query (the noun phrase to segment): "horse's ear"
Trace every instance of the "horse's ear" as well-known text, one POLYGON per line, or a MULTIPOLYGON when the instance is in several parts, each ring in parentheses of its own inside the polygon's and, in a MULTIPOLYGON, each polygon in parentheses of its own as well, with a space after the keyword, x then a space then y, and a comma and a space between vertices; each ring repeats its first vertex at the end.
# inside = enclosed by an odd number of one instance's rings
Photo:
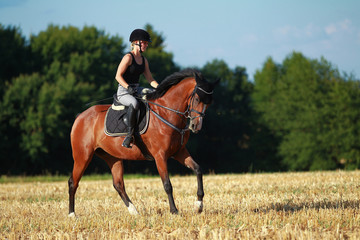
POLYGON ((213 89, 218 85, 221 79, 219 78, 217 78, 215 82, 211 83, 213 89))
POLYGON ((196 82, 198 83, 202 80, 201 79, 198 73, 196 72, 194 73, 196 82))

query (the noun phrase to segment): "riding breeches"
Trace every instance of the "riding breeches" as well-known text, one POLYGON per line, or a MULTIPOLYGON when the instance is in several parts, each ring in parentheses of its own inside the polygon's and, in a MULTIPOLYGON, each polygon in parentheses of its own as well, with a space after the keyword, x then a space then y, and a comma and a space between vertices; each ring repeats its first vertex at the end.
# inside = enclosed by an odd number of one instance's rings
MULTIPOLYGON (((136 111, 139 107, 139 103, 135 97, 128 93, 128 90, 121 85, 119 84, 117 92, 117 98, 120 103, 126 106, 128 106, 132 105, 136 111)), ((131 85, 133 88, 138 90, 139 92, 139 85, 137 84, 135 85, 131 85)))

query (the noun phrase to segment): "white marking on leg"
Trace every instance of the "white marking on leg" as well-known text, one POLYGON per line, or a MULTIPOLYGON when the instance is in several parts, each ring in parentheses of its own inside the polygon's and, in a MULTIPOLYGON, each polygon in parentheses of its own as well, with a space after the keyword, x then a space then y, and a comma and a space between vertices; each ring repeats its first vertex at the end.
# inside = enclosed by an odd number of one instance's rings
POLYGON ((76 216, 74 212, 72 212, 67 216, 70 218, 76 218, 76 216))
POLYGON ((132 215, 139 215, 139 214, 134 205, 130 202, 128 208, 129 213, 132 215))
POLYGON ((195 203, 195 207, 197 212, 200 213, 203 211, 203 201, 196 201, 195 203))

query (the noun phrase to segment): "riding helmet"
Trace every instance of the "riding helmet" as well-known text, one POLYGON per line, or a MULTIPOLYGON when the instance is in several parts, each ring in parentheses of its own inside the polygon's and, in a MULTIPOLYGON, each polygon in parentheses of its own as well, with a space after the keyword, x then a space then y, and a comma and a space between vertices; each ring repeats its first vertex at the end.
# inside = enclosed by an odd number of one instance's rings
POLYGON ((131 34, 129 40, 131 42, 138 40, 143 41, 151 42, 150 34, 146 31, 142 29, 135 29, 131 34))

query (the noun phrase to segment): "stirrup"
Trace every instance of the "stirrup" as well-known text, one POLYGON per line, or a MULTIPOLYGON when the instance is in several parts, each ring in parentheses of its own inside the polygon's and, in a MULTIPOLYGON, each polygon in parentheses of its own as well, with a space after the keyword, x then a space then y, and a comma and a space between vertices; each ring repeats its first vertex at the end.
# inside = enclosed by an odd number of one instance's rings
POLYGON ((122 144, 122 146, 128 148, 132 148, 131 144, 130 146, 132 140, 132 136, 130 135, 131 136, 126 136, 122 144))

